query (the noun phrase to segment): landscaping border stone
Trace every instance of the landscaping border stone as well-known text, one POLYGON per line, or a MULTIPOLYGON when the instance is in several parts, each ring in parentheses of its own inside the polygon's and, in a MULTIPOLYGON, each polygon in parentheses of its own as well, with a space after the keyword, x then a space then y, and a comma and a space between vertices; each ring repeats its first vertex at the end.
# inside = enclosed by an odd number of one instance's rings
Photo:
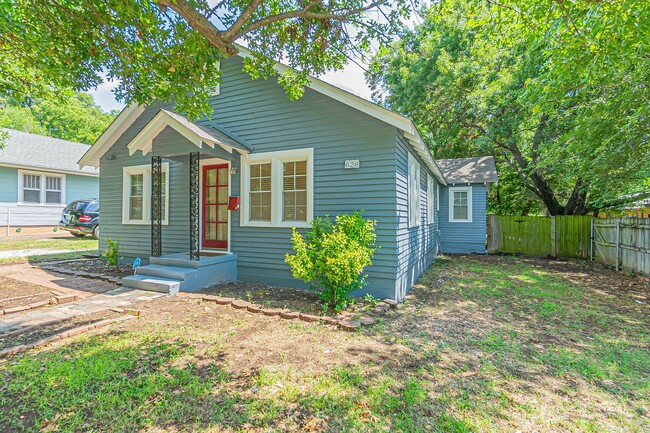
POLYGON ((319 323, 334 326, 346 331, 355 331, 363 326, 367 327, 372 326, 377 323, 379 317, 385 314, 392 308, 397 308, 398 303, 396 301, 387 299, 379 302, 370 312, 356 319, 349 313, 339 317, 323 316, 314 315, 286 309, 261 307, 263 306, 253 304, 244 300, 213 295, 187 294, 181 294, 187 297, 205 302, 210 302, 225 306, 229 305, 233 308, 255 314, 260 314, 271 317, 276 316, 286 320, 291 320, 298 319, 305 322, 312 323, 319 323))
MULTIPOLYGON (((49 291, 54 296, 45 300, 35 302, 25 305, 0 309, 0 316, 22 312, 43 307, 49 305, 59 305, 76 301, 79 299, 77 295, 73 294, 67 294, 55 291, 49 291)), ((24 298, 24 297, 11 298, 13 299, 24 298)))
POLYGON ((136 316, 128 314, 120 317, 101 320, 97 322, 81 326, 68 330, 62 332, 26 345, 20 345, 1 350, 0 351, 0 358, 7 357, 13 355, 57 341, 76 336, 95 329, 106 326, 110 324, 125 320, 134 319, 136 316))

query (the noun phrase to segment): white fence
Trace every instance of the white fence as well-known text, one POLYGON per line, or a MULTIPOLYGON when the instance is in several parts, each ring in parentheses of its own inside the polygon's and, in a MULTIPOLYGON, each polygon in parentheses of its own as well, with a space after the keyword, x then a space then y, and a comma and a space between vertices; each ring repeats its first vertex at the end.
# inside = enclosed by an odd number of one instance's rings
POLYGON ((0 227, 4 227, 0 232, 1 235, 7 236, 17 228, 36 226, 56 226, 60 220, 63 206, 14 206, 4 206, 0 207, 0 227))

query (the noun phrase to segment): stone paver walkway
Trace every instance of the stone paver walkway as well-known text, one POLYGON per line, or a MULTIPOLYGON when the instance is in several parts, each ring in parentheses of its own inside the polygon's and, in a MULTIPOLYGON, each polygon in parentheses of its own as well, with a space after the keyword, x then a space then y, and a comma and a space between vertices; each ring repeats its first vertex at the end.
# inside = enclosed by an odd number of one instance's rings
POLYGON ((90 296, 94 294, 106 292, 115 288, 114 284, 108 282, 92 279, 80 277, 58 274, 46 271, 28 264, 19 264, 0 267, 0 276, 9 278, 38 285, 67 294, 74 294, 81 298, 90 296))
POLYGON ((119 288, 104 293, 59 306, 5 316, 0 317, 0 334, 17 329, 29 326, 37 325, 55 320, 66 319, 103 310, 110 308, 123 308, 139 301, 145 301, 167 295, 161 293, 127 288, 119 288))

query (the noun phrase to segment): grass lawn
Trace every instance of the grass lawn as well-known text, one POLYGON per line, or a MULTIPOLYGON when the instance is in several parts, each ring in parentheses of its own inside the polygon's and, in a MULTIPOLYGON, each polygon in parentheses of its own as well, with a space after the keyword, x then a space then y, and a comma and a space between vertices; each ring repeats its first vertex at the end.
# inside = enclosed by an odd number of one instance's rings
POLYGON ((52 250, 63 251, 68 250, 71 252, 61 252, 50 254, 29 255, 21 257, 0 258, 0 265, 20 263, 24 262, 41 261, 56 259, 76 258, 82 253, 98 252, 98 240, 88 236, 81 238, 70 237, 57 237, 45 239, 29 239, 4 241, 0 242, 0 252, 16 251, 21 250, 32 250, 36 249, 43 250, 52 250))
POLYGON ((13 240, 0 242, 0 251, 24 250, 33 249, 69 250, 89 250, 98 248, 98 240, 88 236, 80 238, 71 237, 60 237, 44 239, 13 240))
POLYGON ((144 314, 137 319, 45 348, 0 361, 0 431, 215 431, 235 432, 302 431, 507 432, 514 431, 561 432, 650 431, 650 352, 649 293, 647 282, 583 263, 486 256, 439 258, 400 309, 387 315, 377 326, 359 333, 347 333, 324 326, 255 315, 185 297, 162 298, 138 305, 144 314))

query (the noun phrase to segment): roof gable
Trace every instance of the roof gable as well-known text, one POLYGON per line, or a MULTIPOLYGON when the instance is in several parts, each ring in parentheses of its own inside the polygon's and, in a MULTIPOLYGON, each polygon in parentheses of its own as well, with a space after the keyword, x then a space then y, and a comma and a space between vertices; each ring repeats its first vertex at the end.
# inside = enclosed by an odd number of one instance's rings
MULTIPOLYGON (((411 147, 420 157, 426 166, 437 178, 441 183, 446 184, 444 177, 429 151, 428 147, 414 124, 410 119, 367 100, 314 77, 309 77, 308 87, 316 91, 392 126, 401 131, 411 147)), ((100 137, 91 149, 79 162, 79 166, 91 165, 97 167, 101 157, 136 119, 145 109, 133 103, 122 112, 100 137)), ((244 59, 253 55, 244 47, 238 45, 239 51, 238 55, 244 59)), ((277 72, 281 74, 290 67, 276 62, 275 68, 277 72)))

